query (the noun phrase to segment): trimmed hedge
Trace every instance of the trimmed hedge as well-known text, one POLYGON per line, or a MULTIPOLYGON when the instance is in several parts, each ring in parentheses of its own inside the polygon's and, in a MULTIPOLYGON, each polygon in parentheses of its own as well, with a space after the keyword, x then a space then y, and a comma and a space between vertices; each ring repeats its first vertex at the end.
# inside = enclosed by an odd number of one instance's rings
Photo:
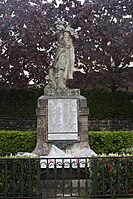
POLYGON ((119 92, 121 91, 113 92, 109 92, 105 90, 95 89, 94 90, 84 91, 81 92, 81 94, 87 98, 88 105, 90 113, 89 117, 91 118, 102 119, 114 119, 112 118, 119 119, 133 119, 133 93, 119 92))
MULTIPOLYGON (((126 148, 127 149, 133 146, 133 133, 129 132, 89 132, 89 142, 91 149, 92 149, 98 154, 102 154, 102 153, 106 154, 113 153, 120 153, 123 148, 123 152, 126 152, 126 148)), ((3 156, 10 155, 10 154, 14 155, 18 152, 32 152, 34 149, 36 145, 36 140, 37 135, 36 132, 32 132, 26 131, 28 132, 14 131, 0 131, 0 156, 3 156)))
POLYGON ((36 132, 31 132, 27 131, 23 132, 19 131, 0 131, 0 156, 4 156, 12 154, 14 155, 18 152, 32 152, 34 150, 36 143, 36 132))
POLYGON ((126 149, 133 147, 133 134, 132 132, 120 131, 109 132, 101 131, 96 132, 91 131, 93 132, 89 132, 89 142, 91 149, 95 151, 98 154, 102 154, 102 153, 106 154, 113 153, 121 153, 121 151, 126 152, 126 149))
POLYGON ((26 119, 35 118, 35 112, 37 104, 37 99, 43 94, 43 90, 41 89, 13 89, 1 88, 0 91, 0 117, 3 118, 9 118, 13 119, 24 118, 26 119))
MULTIPOLYGON (((83 91, 80 93, 87 98, 88 105, 90 112, 89 118, 104 119, 110 119, 114 118, 123 119, 133 119, 133 93, 120 92, 109 92, 104 90, 96 89, 95 90, 83 91)), ((14 119, 19 118, 35 118, 35 112, 37 104, 37 100, 42 94, 43 96, 43 89, 14 89, 0 88, 0 118, 10 118, 14 119)))

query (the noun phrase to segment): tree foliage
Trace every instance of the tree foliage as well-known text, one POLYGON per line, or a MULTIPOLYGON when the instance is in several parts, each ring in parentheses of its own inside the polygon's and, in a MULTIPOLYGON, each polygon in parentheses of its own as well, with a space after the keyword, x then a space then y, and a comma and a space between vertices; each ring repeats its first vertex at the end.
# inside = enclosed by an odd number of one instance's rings
POLYGON ((48 66, 52 64, 54 54, 56 47, 56 39, 53 35, 55 22, 58 18, 65 19, 72 27, 76 29, 79 35, 79 40, 75 43, 76 67, 79 69, 83 68, 84 72, 91 74, 95 72, 101 72, 105 80, 110 82, 110 86, 115 89, 119 86, 116 81, 120 82, 118 78, 120 71, 129 66, 133 58, 132 51, 133 51, 132 34, 133 25, 132 22, 133 4, 132 0, 93 0, 91 1, 87 0, 82 4, 77 0, 64 0, 59 3, 55 0, 51 2, 44 0, 1 0, 0 5, 0 85, 10 85, 10 87, 28 87, 31 82, 36 86, 41 84, 45 85, 46 82, 45 77, 47 73, 48 66))
MULTIPOLYGON (((84 13, 89 13, 90 9, 90 15, 86 17, 85 22, 86 29, 82 27, 81 31, 81 35, 85 35, 85 37, 80 40, 80 45, 83 45, 84 47, 82 50, 81 61, 85 64, 84 68, 85 72, 92 74, 97 73, 96 72, 100 73, 101 77, 99 80, 102 84, 107 85, 114 91, 115 90, 124 83, 123 80, 123 76, 122 72, 128 67, 133 59, 133 45, 132 41, 133 37, 133 25, 132 20, 133 6, 133 2, 129 0, 124 0, 120 1, 116 0, 104 0, 100 1, 100 4, 97 0, 93 3, 88 5, 88 9, 86 4, 84 13)), ((94 82, 93 79, 98 75, 91 75, 90 79, 94 82)), ((133 78, 129 75, 128 76, 133 82, 133 78)))

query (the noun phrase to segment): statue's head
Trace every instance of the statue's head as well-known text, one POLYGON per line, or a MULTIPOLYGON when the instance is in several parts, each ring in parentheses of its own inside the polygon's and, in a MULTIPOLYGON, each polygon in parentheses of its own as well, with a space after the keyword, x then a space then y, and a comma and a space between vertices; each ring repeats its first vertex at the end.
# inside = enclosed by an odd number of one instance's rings
POLYGON ((65 25, 65 22, 59 19, 55 22, 56 26, 57 24, 60 25, 65 25))
POLYGON ((66 24, 66 22, 65 21, 61 21, 59 18, 55 23, 57 30, 65 30, 66 24))

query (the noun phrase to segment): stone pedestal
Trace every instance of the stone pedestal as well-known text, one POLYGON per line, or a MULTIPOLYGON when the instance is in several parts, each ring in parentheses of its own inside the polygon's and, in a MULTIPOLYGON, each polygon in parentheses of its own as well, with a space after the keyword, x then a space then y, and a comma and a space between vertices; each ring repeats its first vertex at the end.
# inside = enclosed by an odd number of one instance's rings
POLYGON ((72 89, 66 92, 65 91, 54 93, 54 97, 53 95, 45 95, 41 96, 38 100, 37 108, 36 112, 37 116, 37 142, 35 150, 32 152, 34 153, 41 156, 42 155, 48 155, 49 152, 53 144, 67 153, 71 153, 89 146, 88 137, 88 113, 87 102, 86 98, 80 95, 80 91, 72 89))

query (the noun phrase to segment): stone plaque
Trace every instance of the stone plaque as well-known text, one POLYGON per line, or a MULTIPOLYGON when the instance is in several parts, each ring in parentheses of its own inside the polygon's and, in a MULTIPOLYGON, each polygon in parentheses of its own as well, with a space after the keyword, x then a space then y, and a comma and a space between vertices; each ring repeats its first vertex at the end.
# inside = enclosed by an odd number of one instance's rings
POLYGON ((78 138, 78 122, 77 103, 77 99, 49 99, 48 102, 48 140, 77 140, 78 138))
POLYGON ((60 133, 56 134, 50 133, 48 135, 48 140, 78 140, 78 133, 73 133, 69 134, 63 133, 62 134, 60 133))

